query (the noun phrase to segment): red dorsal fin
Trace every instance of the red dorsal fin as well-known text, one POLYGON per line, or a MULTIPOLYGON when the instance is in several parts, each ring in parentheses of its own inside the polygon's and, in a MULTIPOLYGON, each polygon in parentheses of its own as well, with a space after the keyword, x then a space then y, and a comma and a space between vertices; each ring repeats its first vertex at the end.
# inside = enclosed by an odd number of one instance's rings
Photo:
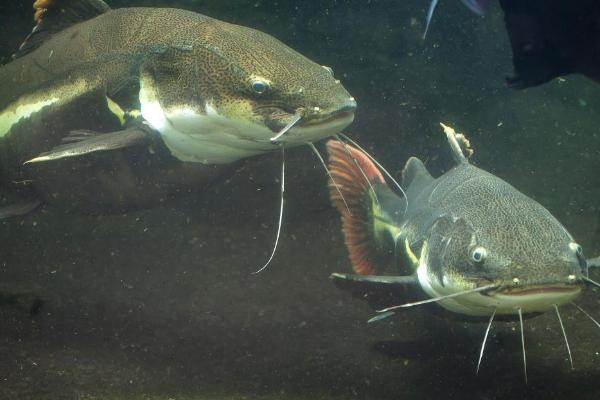
POLYGON ((93 18, 110 10, 110 8, 103 0, 36 0, 33 5, 35 12, 34 17, 36 24, 32 31, 21 45, 19 49, 12 57, 17 58, 29 53, 54 34, 67 28, 77 23, 93 18))
POLYGON ((326 143, 329 156, 329 168, 333 178, 338 186, 338 190, 332 181, 329 185, 331 201, 341 214, 342 220, 342 228, 352 264, 355 272, 359 274, 372 275, 377 274, 376 259, 376 251, 373 234, 372 198, 370 194, 372 185, 385 184, 385 179, 376 166, 364 153, 353 147, 336 140, 331 140, 326 143))

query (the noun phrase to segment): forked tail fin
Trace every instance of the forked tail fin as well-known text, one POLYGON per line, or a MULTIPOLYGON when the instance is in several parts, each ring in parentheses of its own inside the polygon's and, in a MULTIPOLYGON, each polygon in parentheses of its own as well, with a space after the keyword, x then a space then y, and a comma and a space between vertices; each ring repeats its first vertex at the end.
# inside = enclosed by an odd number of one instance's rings
POLYGON ((352 264, 356 273, 366 275, 375 275, 377 271, 377 251, 374 233, 373 206, 376 201, 375 187, 385 185, 385 179, 376 166, 366 155, 359 150, 338 140, 331 140, 326 143, 329 157, 329 167, 333 180, 329 184, 331 202, 341 214, 342 228, 352 264))

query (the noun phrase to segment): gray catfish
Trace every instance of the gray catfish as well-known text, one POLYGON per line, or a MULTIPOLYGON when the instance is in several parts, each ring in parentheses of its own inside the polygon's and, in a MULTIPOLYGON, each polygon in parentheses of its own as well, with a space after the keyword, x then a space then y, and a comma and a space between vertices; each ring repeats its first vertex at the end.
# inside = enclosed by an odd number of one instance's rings
POLYGON ((340 141, 329 141, 327 145, 331 175, 330 192, 332 202, 341 214, 345 240, 356 275, 350 274, 333 274, 332 278, 339 287, 358 292, 376 307, 377 295, 392 289, 400 289, 401 296, 414 296, 402 305, 382 308, 372 321, 383 319, 398 309, 428 303, 434 303, 458 315, 489 318, 488 334, 494 316, 518 317, 522 323, 523 314, 534 314, 554 310, 558 313, 558 306, 573 302, 581 293, 586 283, 594 283, 588 276, 588 267, 581 247, 558 220, 545 208, 501 179, 469 163, 467 158, 472 151, 466 138, 445 126, 446 133, 456 165, 441 176, 433 178, 418 158, 410 157, 402 173, 405 196, 398 195, 387 185, 383 175, 367 154, 340 141))
POLYGON ((334 76, 331 68, 316 64, 267 34, 180 9, 160 8, 133 8, 111 9, 102 0, 39 0, 34 3, 37 25, 10 62, 0 68, 0 161, 4 183, 29 182, 36 195, 46 200, 81 210, 117 211, 162 202, 167 196, 203 187, 239 160, 288 147, 306 144, 337 134, 353 120, 356 102, 334 76))

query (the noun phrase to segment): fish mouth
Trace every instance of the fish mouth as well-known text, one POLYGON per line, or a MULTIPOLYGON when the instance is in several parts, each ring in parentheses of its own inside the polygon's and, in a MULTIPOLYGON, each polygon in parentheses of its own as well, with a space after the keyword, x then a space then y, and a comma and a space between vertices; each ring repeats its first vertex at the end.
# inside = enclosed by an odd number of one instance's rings
POLYGON ((584 288, 583 283, 562 283, 540 284, 534 284, 519 286, 503 287, 496 290, 485 293, 493 303, 493 307, 497 309, 500 314, 515 314, 516 310, 520 310, 524 313, 546 312, 558 306, 572 302, 580 295, 584 288))
POLYGON ((514 316, 520 312, 524 314, 548 312, 558 306, 573 302, 583 291, 584 285, 580 282, 565 283, 559 282, 550 282, 507 286, 491 284, 491 288, 487 290, 474 290, 478 293, 471 293, 444 300, 437 303, 450 310, 472 316, 488 316, 494 311, 498 315, 514 316))
POLYGON ((269 129, 275 133, 270 139, 271 144, 301 145, 318 141, 338 134, 353 121, 356 107, 355 99, 351 99, 333 111, 327 113, 323 112, 316 107, 311 110, 301 109, 297 110, 295 114, 291 114, 280 110, 271 114, 269 119, 266 124, 269 129))
POLYGON ((545 294, 560 294, 580 292, 584 286, 583 284, 544 284, 546 285, 537 284, 519 287, 508 287, 497 290, 494 292, 490 292, 489 295, 516 296, 514 297, 545 294))
POLYGON ((332 122, 336 120, 343 119, 354 116, 354 111, 336 111, 336 112, 326 115, 320 118, 313 118, 305 120, 300 123, 295 127, 300 128, 315 126, 332 122))
POLYGON ((313 114, 311 117, 303 118, 297 126, 299 128, 317 125, 326 123, 331 122, 335 120, 341 119, 345 119, 349 117, 353 117, 357 107, 356 102, 353 98, 339 108, 330 113, 321 115, 317 115, 313 114))
POLYGON ((341 120, 345 121, 349 119, 352 123, 357 104, 354 98, 349 98, 333 110, 328 112, 318 107, 300 107, 294 110, 289 110, 271 106, 260 107, 256 112, 265 115, 266 125, 272 132, 276 133, 287 127, 290 131, 317 127, 317 126, 330 124, 341 120), (289 125, 291 121, 295 121, 291 128, 289 125))

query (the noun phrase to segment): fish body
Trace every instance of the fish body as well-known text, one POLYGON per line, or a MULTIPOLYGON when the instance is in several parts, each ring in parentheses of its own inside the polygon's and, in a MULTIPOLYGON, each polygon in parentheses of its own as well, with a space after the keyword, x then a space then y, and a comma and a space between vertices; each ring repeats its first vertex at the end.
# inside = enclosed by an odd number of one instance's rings
POLYGON ((101 0, 39 0, 35 3, 37 25, 10 63, 0 67, 0 143, 1 167, 5 182, 31 180, 36 192, 47 201, 77 204, 83 207, 129 208, 162 200, 168 195, 201 187, 235 167, 236 162, 254 156, 319 140, 337 133, 352 121, 356 103, 329 69, 316 64, 267 34, 184 10, 163 8, 133 8, 111 9, 101 0), (297 122, 276 143, 270 140, 293 120, 297 122), (127 132, 127 137, 119 137, 118 132, 127 132))
POLYGON ((335 141, 328 142, 329 164, 333 178, 330 190, 332 201, 342 215, 343 231, 356 275, 334 274, 333 278, 342 287, 354 290, 358 284, 370 291, 393 287, 411 287, 418 292, 418 300, 439 299, 436 303, 447 310, 467 316, 481 317, 493 315, 515 316, 521 313, 541 313, 574 300, 582 293, 587 267, 581 248, 565 228, 548 210, 501 179, 469 163, 467 158, 468 142, 464 137, 448 131, 448 138, 457 165, 435 179, 419 159, 411 157, 403 169, 403 185, 406 195, 401 197, 391 190, 376 167, 362 151, 335 141))

